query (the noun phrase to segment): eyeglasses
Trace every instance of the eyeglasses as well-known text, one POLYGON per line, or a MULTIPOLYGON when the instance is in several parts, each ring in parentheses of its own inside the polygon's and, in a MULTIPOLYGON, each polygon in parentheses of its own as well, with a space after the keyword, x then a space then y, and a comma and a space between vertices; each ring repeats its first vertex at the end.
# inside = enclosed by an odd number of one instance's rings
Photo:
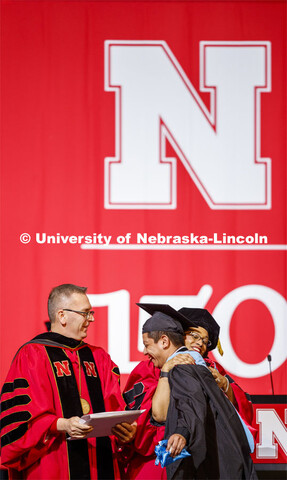
POLYGON ((211 346, 211 341, 210 341, 205 338, 201 337, 198 333, 194 332, 187 332, 186 335, 192 336, 196 341, 201 339, 203 344, 208 347, 211 346))
POLYGON ((95 312, 93 311, 86 312, 73 310, 71 309, 69 309, 65 308, 61 310, 66 311, 77 313, 80 314, 85 317, 86 320, 90 319, 88 318, 93 318, 95 312))

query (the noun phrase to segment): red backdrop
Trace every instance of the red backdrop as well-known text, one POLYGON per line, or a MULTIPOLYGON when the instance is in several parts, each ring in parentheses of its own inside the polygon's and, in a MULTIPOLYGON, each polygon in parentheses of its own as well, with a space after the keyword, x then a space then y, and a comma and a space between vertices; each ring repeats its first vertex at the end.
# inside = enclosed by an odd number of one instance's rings
POLYGON ((271 393, 267 355, 271 353, 275 394, 286 393, 286 3, 282 1, 182 1, 125 2, 117 1, 4 1, 2 5, 2 125, 2 187, 1 384, 17 347, 45 329, 47 296, 52 287, 63 282, 86 285, 96 312, 96 322, 90 327, 88 340, 107 349, 125 375, 143 357, 138 343, 139 311, 135 304, 141 300, 163 301, 176 307, 192 305, 209 308, 220 324, 224 355, 220 361, 248 392, 255 394, 271 393), (141 244, 138 233, 156 237, 156 243, 141 244), (99 234, 112 237, 108 246, 101 244, 99 234), (31 236, 30 242, 22 243, 19 236, 25 232, 31 236), (87 239, 70 236, 93 236, 93 250, 87 239), (48 243, 44 233, 55 238, 56 243, 48 243), (224 243, 214 243, 225 238, 235 236, 224 243))

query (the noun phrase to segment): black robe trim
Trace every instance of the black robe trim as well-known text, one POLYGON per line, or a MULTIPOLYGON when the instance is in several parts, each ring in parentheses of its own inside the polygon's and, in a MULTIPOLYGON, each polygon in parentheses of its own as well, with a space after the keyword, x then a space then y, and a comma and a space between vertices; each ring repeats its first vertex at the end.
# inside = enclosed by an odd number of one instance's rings
MULTIPOLYGON (((92 404, 92 411, 96 413, 105 411, 105 407, 100 378, 98 374, 97 367, 92 352, 89 347, 79 349, 79 354, 81 363, 83 366, 83 362, 88 362, 94 364, 96 375, 88 375, 87 369, 83 368, 91 402, 92 404)), ((111 442, 109 437, 98 437, 96 440, 97 466, 98 474, 98 478, 102 480, 110 480, 114 479, 113 458, 111 442)))
POLYGON ((3 428, 12 424, 18 423, 26 421, 27 422, 32 416, 30 412, 28 411, 20 411, 8 415, 3 418, 2 419, 0 422, 0 430, 4 429, 3 428))
POLYGON ((6 393, 11 393, 15 391, 17 389, 28 388, 29 386, 29 384, 27 380, 23 378, 17 378, 12 382, 6 382, 3 386, 1 393, 1 396, 6 393))
POLYGON ((47 340, 52 345, 64 347, 72 349, 75 349, 85 344, 83 341, 68 337, 62 335, 54 332, 46 332, 41 334, 40 334, 32 339, 29 343, 38 343, 42 344, 47 343, 47 340))
POLYGON ((46 346, 51 346, 61 348, 69 348, 70 350, 74 350, 78 348, 87 345, 83 341, 64 336, 60 334, 53 332, 47 332, 40 334, 21 346, 16 353, 11 363, 13 363, 20 350, 26 345, 31 344, 38 344, 46 346))
POLYGON ((134 384, 133 388, 123 393, 123 397, 125 401, 127 406, 126 409, 129 410, 136 410, 140 409, 141 405, 146 394, 144 390, 144 386, 143 382, 138 382, 134 384))
MULTIPOLYGON (((59 348, 55 348, 50 346, 45 346, 52 367, 57 385, 64 418, 69 418, 75 416, 81 417, 83 414, 78 389, 77 382, 72 365, 72 363, 63 350, 59 348), (62 361, 68 362, 69 368, 71 375, 67 375, 57 376, 57 369, 53 362, 64 362, 62 361)), ((84 440, 75 440, 67 441, 69 472, 69 478, 72 480, 90 480, 91 476, 90 473, 88 449, 87 440, 83 439, 84 440)))
POLYGON ((13 430, 6 434, 2 436, 1 441, 1 448, 2 448, 18 440, 19 439, 27 432, 28 428, 28 424, 29 423, 25 422, 13 430))

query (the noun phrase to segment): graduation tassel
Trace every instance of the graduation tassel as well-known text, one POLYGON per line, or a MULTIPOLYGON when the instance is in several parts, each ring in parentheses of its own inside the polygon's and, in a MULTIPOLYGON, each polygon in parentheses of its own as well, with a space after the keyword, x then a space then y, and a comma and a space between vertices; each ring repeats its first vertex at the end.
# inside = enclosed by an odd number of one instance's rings
POLYGON ((224 353, 222 349, 221 343, 219 339, 218 337, 218 339, 217 348, 220 355, 223 356, 223 352, 224 353))

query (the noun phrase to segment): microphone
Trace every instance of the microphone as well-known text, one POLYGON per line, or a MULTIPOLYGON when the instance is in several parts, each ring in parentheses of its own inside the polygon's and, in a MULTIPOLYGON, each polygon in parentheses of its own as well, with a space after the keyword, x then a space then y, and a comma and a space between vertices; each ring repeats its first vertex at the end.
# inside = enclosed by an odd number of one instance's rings
POLYGON ((269 364, 269 368, 270 372, 269 372, 271 384, 272 391, 272 395, 274 395, 273 379, 272 377, 271 362, 272 358, 270 354, 267 357, 268 362, 269 364))

